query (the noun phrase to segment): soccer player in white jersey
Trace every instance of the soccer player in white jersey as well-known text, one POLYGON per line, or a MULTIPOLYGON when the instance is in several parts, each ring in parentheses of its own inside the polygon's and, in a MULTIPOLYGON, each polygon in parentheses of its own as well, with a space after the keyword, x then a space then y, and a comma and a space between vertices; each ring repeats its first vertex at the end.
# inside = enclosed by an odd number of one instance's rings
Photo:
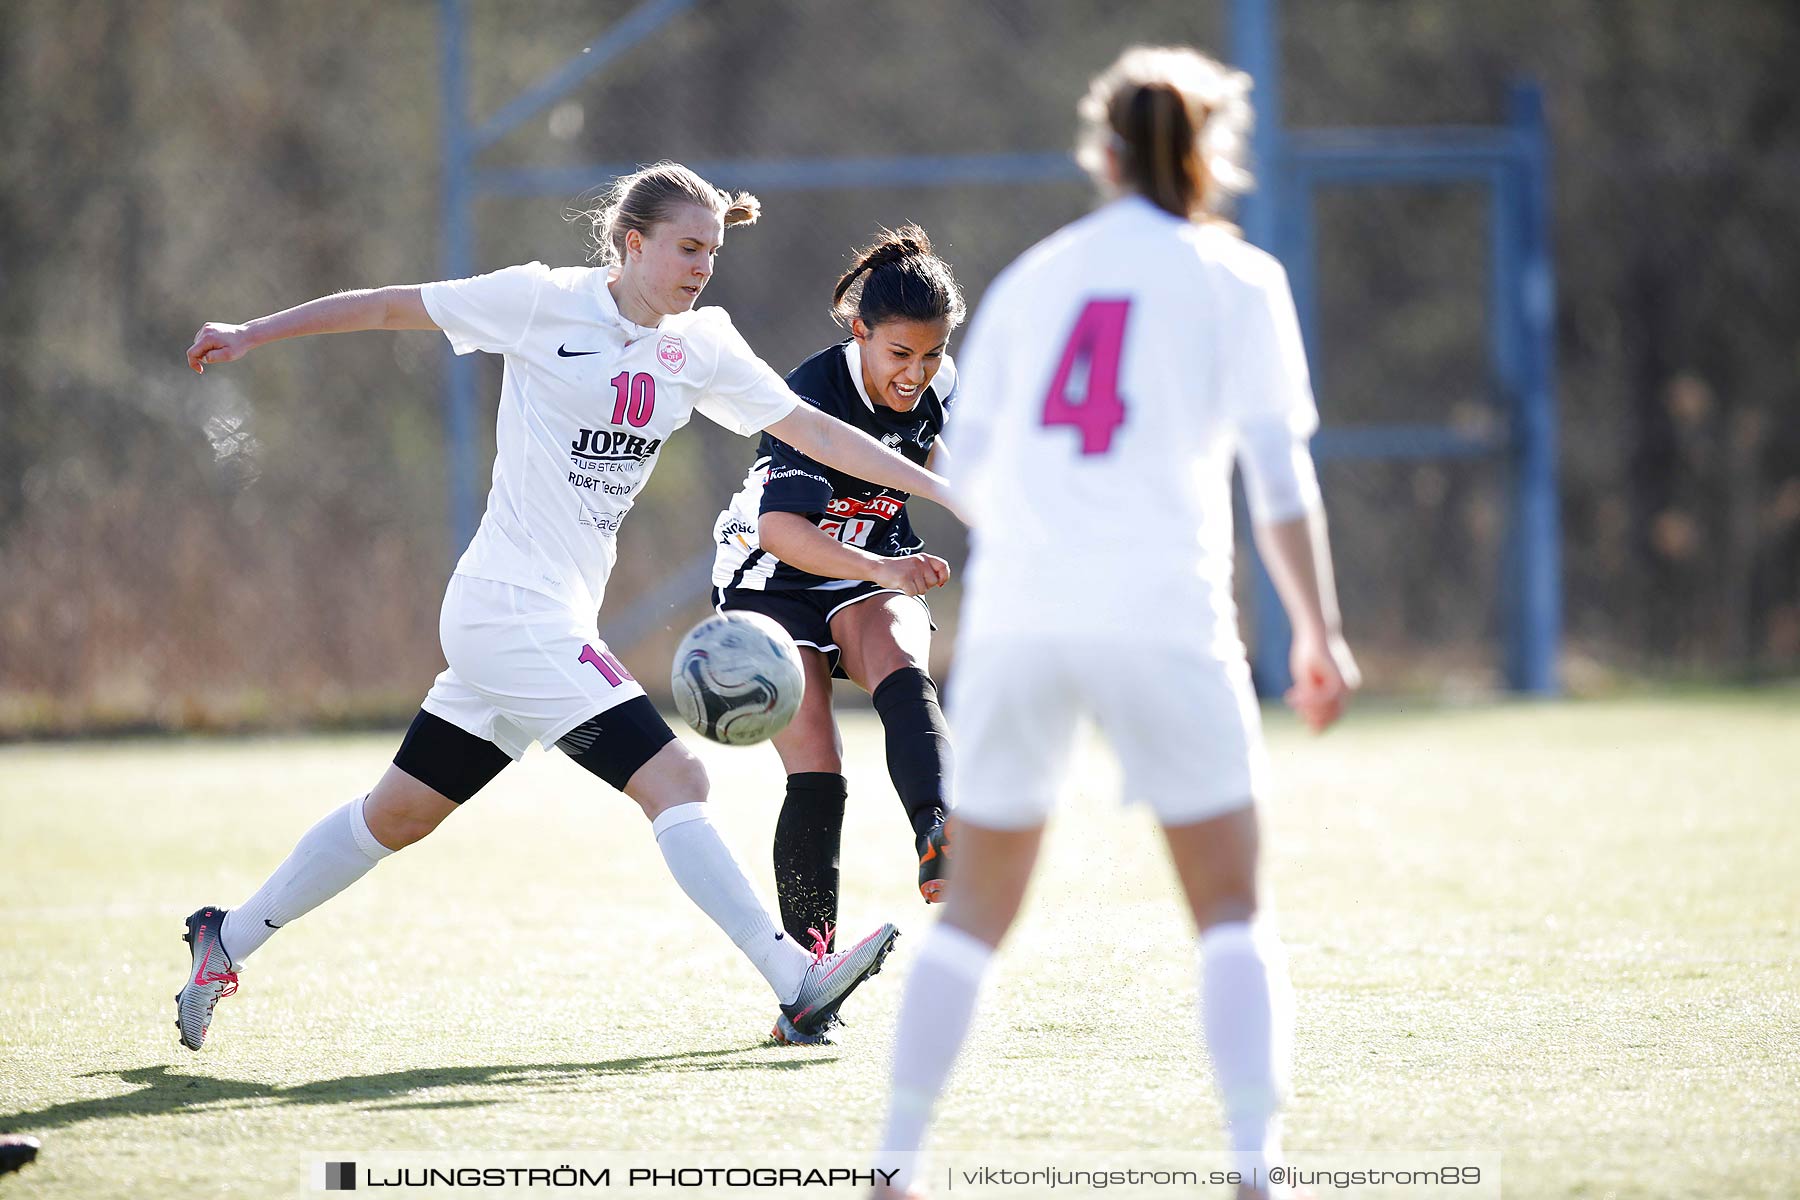
MULTIPOLYGON (((715 523, 714 599, 721 611, 754 611, 779 622, 799 646, 806 674, 805 698, 793 721, 772 739, 788 777, 773 847, 778 902, 785 930, 798 939, 818 929, 829 944, 837 920, 840 846, 847 793, 840 736, 832 710, 833 678, 848 678, 868 692, 883 726, 888 772, 906 815, 909 839, 918 857, 920 891, 928 904, 942 899, 949 858, 944 819, 949 808, 950 743, 935 684, 928 672, 932 621, 923 593, 948 581, 948 564, 923 550, 909 518, 906 493, 826 466, 766 433, 743 486, 715 523)), ((957 373, 946 348, 966 305, 948 264, 934 254, 925 231, 910 225, 884 233, 862 251, 834 288, 832 314, 852 335, 812 355, 785 377, 789 387, 817 409, 876 438, 920 465, 937 465, 946 456, 939 436, 957 397, 957 373)), ((794 1038, 778 1023, 779 1040, 823 1040, 794 1038)))
POLYGON ((1293 625, 1291 703, 1315 731, 1333 723, 1359 675, 1341 634, 1323 514, 1307 442, 1317 423, 1294 306, 1280 265, 1215 217, 1219 201, 1248 182, 1233 158, 1248 123, 1248 78, 1186 48, 1133 48, 1095 80, 1083 104, 1082 160, 1111 198, 1102 207, 1034 247, 995 279, 975 317, 961 359, 963 386, 978 398, 949 427, 957 452, 952 474, 974 529, 949 715, 958 750, 955 882, 942 920, 927 937, 903 994, 882 1160, 901 1173, 889 1193, 923 1195, 911 1177, 933 1108, 969 1027, 990 955, 1014 920, 1082 717, 1094 719, 1121 759, 1128 798, 1149 803, 1159 820, 1199 931, 1200 1018, 1238 1163, 1259 1173, 1239 1194, 1259 1198, 1279 1152, 1279 1104, 1286 1085, 1292 1020, 1283 950, 1259 902, 1257 800, 1266 788, 1261 730, 1233 605, 1231 468, 1242 464, 1257 542, 1293 625))
POLYGON ((600 266, 553 269, 535 262, 464 280, 343 292, 241 325, 206 324, 186 354, 193 370, 231 361, 268 342, 295 336, 372 329, 443 330, 458 354, 480 350, 505 357, 492 488, 480 528, 456 567, 444 600, 439 631, 448 667, 434 682, 389 769, 372 790, 322 819, 256 893, 234 910, 205 906, 187 920, 191 973, 176 1001, 182 1043, 198 1051, 218 999, 236 990, 238 968, 270 935, 363 877, 379 860, 425 836, 535 742, 556 747, 641 806, 676 883, 733 941, 770 984, 787 1020, 803 1033, 822 1029, 854 986, 877 970, 897 934, 888 924, 841 954, 805 950, 781 931, 708 818, 705 768, 675 737, 596 629, 596 615, 616 552, 615 534, 667 441, 696 411, 742 435, 767 430, 822 462, 942 502, 944 480, 799 400, 747 346, 722 309, 693 307, 711 276, 726 226, 754 221, 760 206, 750 195, 728 196, 680 164, 660 163, 622 179, 593 219, 600 266))

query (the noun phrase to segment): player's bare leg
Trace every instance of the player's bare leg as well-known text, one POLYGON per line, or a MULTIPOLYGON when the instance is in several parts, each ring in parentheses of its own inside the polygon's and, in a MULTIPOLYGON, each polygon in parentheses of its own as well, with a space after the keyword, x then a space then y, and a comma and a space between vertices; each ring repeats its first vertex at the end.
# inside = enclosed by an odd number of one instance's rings
POLYGON ((830 661, 825 653, 802 645, 798 648, 803 668, 805 691, 801 705, 791 722, 770 739, 788 772, 840 772, 842 765, 842 738, 833 716, 832 699, 833 682, 830 661))
POLYGON ((630 777, 623 791, 653 824, 659 816, 677 806, 706 801, 711 783, 703 763, 677 739, 664 746, 630 777))
POLYGON ((1186 825, 1164 826, 1163 831, 1181 887, 1199 931, 1226 922, 1249 922, 1259 911, 1258 872, 1260 833, 1255 807, 1248 805, 1216 817, 1186 825))
POLYGON ((931 633, 929 614, 916 598, 883 592, 840 609, 830 620, 832 636, 839 646, 844 674, 859 686, 870 692, 896 670, 928 667, 931 633))
POLYGON ((968 881, 961 884, 946 905, 942 926, 958 930, 992 948, 997 947, 1016 919, 1037 860, 1044 830, 1041 825, 1021 830, 1001 830, 977 826, 952 817, 952 827, 961 853, 977 865, 968 869, 968 881))
POLYGON ((893 1186, 878 1185, 875 1195, 883 1197, 919 1197, 925 1194, 912 1178, 934 1108, 971 1025, 982 982, 993 951, 1015 920, 1037 859, 1042 837, 1041 825, 1022 830, 993 830, 952 819, 958 846, 959 885, 949 899, 943 920, 928 934, 907 983, 896 1032, 890 1104, 877 1163, 883 1169, 899 1171, 893 1186))
POLYGON ((370 831, 383 846, 396 851, 416 843, 436 830, 459 806, 434 789, 418 781, 396 766, 390 764, 383 776, 364 804, 364 816, 370 831))
MULTIPOLYGON (((1292 1008, 1284 951, 1265 922, 1259 922, 1258 865, 1260 835, 1254 806, 1248 806, 1193 824, 1165 827, 1164 831, 1183 890, 1200 932, 1201 1021, 1226 1115, 1228 1136, 1235 1163, 1264 1171, 1280 1162, 1279 1114, 1291 1064, 1292 1008)), ((1245 1184, 1238 1191, 1239 1200, 1266 1200, 1270 1190, 1245 1184)))
POLYGON ((939 704, 936 686, 928 674, 931 629, 928 611, 912 597, 889 593, 877 594, 839 610, 830 623, 833 637, 840 647, 845 675, 870 693, 883 724, 890 777, 906 811, 918 854, 920 891, 927 903, 939 903, 947 896, 950 844, 945 830, 951 758, 948 728, 939 704))

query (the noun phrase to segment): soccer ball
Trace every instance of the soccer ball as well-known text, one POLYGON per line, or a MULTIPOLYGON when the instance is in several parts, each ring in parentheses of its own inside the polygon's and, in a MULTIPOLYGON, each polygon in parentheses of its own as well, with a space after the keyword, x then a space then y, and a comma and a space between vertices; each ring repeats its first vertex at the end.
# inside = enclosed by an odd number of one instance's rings
POLYGON ((756 613, 733 611, 710 616, 691 629, 677 648, 671 671, 671 688, 678 712, 694 729, 712 740, 731 745, 748 745, 768 739, 786 726, 797 711, 804 693, 804 673, 798 650, 788 634, 774 620, 756 613))

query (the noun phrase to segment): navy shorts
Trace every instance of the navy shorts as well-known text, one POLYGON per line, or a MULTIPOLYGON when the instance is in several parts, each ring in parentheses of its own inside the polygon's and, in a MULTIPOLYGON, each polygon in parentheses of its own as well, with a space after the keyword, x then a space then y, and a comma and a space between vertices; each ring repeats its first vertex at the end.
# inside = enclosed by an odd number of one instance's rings
MULTIPOLYGON (((844 608, 877 595, 906 595, 866 580, 849 587, 793 589, 767 591, 738 588, 713 588, 714 608, 719 611, 746 611, 758 613, 775 620, 799 646, 815 649, 825 653, 834 678, 848 678, 841 670, 839 649, 830 631, 830 619, 844 608)), ((926 611, 929 620, 929 606, 922 597, 913 597, 926 611)))

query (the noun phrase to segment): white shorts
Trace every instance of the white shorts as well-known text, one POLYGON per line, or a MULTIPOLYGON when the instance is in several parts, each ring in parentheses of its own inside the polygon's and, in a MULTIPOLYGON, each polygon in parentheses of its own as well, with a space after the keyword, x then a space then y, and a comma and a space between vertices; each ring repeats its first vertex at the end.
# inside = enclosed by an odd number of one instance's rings
POLYGON ((1200 648, 1134 639, 1078 638, 1021 635, 959 644, 949 698, 949 717, 956 754, 954 792, 957 817, 984 828, 1015 830, 1040 826, 1050 814, 1069 767, 1081 718, 1093 718, 1121 762, 1126 802, 1147 802, 1164 825, 1186 825, 1253 804, 1265 787, 1267 762, 1249 669, 1242 657, 1226 662, 1200 648))
POLYGON ((440 615, 440 640, 449 667, 437 677, 422 706, 426 711, 500 747, 516 761, 534 741, 549 748, 579 724, 645 692, 600 639, 594 614, 577 614, 549 596, 517 586, 458 574, 451 577, 440 615))

